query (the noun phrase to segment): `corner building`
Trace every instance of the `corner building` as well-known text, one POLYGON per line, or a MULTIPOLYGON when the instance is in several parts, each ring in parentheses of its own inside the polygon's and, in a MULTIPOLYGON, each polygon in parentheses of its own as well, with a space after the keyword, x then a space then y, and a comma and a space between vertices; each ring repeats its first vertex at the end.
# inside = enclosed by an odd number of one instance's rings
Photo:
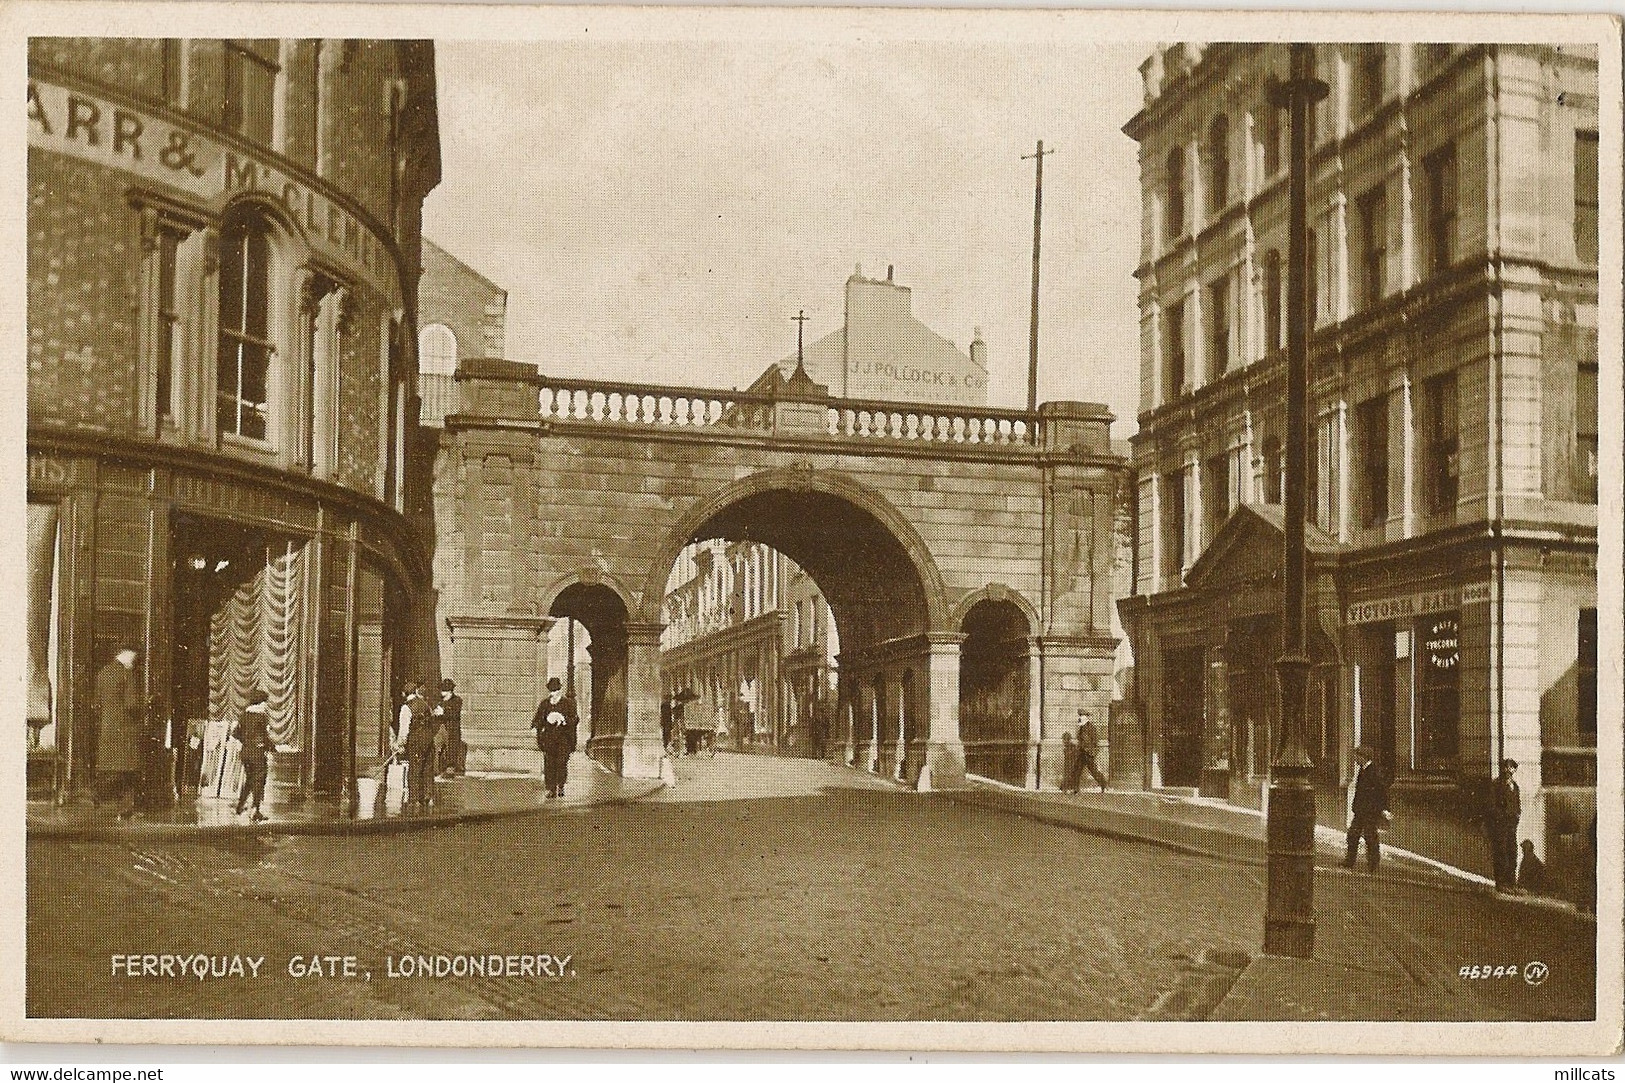
MULTIPOLYGON (((1368 743, 1396 782, 1396 798, 1473 830, 1485 785, 1502 756, 1519 760, 1525 808, 1520 834, 1557 865, 1586 852, 1584 834, 1595 809, 1597 481, 1597 67, 1590 47, 1371 43, 1316 46, 1316 72, 1331 90, 1311 115, 1308 240, 1312 302, 1308 491, 1312 677, 1309 727, 1323 822, 1339 822, 1355 744, 1368 743)), ((1286 75, 1287 46, 1183 43, 1161 48, 1144 63, 1145 107, 1124 129, 1139 143, 1142 187, 1141 410, 1132 456, 1137 488, 1134 594, 1118 603, 1136 656, 1136 695, 1146 737, 1145 785, 1191 787, 1258 804, 1279 732, 1274 662, 1280 653, 1288 117, 1267 103, 1266 79, 1286 75)))
POLYGON ((29 42, 28 145, 29 772, 31 793, 64 799, 84 791, 95 766, 94 675, 121 644, 139 648, 154 766, 144 781, 149 801, 195 788, 200 777, 187 740, 209 721, 234 719, 254 687, 270 693, 274 784, 337 795, 386 748, 392 690, 406 674, 435 671, 426 512, 410 471, 416 422, 416 300, 422 199, 440 180, 433 45, 411 41, 102 39, 33 39, 29 42))

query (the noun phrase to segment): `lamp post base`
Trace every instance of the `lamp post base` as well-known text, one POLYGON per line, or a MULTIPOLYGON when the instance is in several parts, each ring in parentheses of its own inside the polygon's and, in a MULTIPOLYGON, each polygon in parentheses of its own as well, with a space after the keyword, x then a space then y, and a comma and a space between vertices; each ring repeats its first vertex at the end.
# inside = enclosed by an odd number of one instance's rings
POLYGON ((1267 823, 1267 884, 1264 950, 1267 954, 1303 958, 1313 956, 1315 933, 1313 896, 1315 816, 1315 795, 1305 771, 1295 768, 1277 769, 1278 773, 1270 784, 1267 823))

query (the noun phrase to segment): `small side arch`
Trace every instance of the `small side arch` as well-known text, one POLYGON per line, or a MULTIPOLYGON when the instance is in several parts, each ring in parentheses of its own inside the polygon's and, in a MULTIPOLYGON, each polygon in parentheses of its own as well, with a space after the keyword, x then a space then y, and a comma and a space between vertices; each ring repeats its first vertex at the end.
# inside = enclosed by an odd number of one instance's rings
POLYGON ((960 628, 972 608, 982 601, 1009 602, 1018 608, 1026 619, 1030 629, 1035 631, 1041 627, 1039 613, 1024 595, 1002 583, 996 582, 988 584, 977 590, 964 594, 953 607, 951 618, 955 629, 960 628))

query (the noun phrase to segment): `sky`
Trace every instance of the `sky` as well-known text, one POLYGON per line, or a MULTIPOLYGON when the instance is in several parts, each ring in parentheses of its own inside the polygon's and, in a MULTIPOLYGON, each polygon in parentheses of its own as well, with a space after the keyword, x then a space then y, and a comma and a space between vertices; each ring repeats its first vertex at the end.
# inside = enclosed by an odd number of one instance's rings
POLYGON ((912 287, 914 315, 964 349, 979 326, 988 346, 991 405, 1021 407, 1026 401, 1033 215, 1034 142, 1055 150, 1044 163, 1039 399, 1105 402, 1119 419, 1114 435, 1129 435, 1137 407, 1138 349, 1135 268, 1140 238, 1136 146, 1120 129, 1142 104, 1138 66, 1149 45, 857 39, 436 42, 443 181, 425 203, 425 234, 508 292, 507 353, 550 374, 717 387, 746 387, 771 361, 794 354, 797 311, 806 310, 808 342, 841 326, 844 280, 856 269, 912 287))

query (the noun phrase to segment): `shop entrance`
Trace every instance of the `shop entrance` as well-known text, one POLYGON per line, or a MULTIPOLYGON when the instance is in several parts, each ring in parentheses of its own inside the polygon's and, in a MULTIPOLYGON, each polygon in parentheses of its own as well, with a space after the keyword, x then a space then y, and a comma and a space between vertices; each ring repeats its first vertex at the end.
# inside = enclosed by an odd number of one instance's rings
POLYGON ((1199 785, 1202 760, 1203 726, 1204 652, 1200 646, 1165 651, 1164 657, 1164 700, 1162 706, 1161 778, 1163 786, 1194 787, 1199 785))
POLYGON ((175 750, 175 787, 181 792, 225 797, 234 792, 234 768, 224 740, 255 689, 267 692, 270 736, 283 751, 273 758, 273 777, 291 775, 296 782, 307 736, 305 653, 306 541, 223 521, 176 514, 171 525, 172 580, 171 715, 169 746, 175 750))

